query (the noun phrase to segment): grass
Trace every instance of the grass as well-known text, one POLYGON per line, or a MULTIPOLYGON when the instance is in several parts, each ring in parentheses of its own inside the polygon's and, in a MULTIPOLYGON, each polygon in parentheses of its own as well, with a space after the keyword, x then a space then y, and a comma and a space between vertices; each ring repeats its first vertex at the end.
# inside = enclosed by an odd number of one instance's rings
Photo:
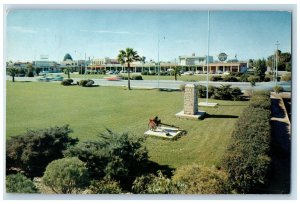
MULTIPOLYGON (((201 81, 206 81, 206 74, 201 74, 199 75, 185 75, 177 76, 177 80, 180 81, 192 82, 201 81)), ((108 77, 109 75, 91 74, 84 75, 74 74, 70 74, 70 77, 73 78, 77 78, 96 79, 103 79, 104 77, 108 77)), ((142 75, 144 81, 145 80, 157 80, 158 76, 146 75, 142 75)), ((174 76, 159 76, 159 79, 162 80, 175 80, 174 76)), ((209 74, 209 78, 212 76, 219 75, 217 74, 209 74)), ((132 75, 136 75, 138 74, 132 73, 131 72, 131 77, 132 75)), ((67 76, 68 75, 64 74, 64 78, 67 78, 67 76)), ((127 74, 123 74, 121 75, 127 76, 127 74)))
POLYGON ((77 137, 82 141, 96 138, 98 133, 105 131, 105 127, 118 132, 129 132, 137 136, 143 136, 143 134, 148 128, 148 119, 157 115, 160 117, 163 123, 165 123, 177 126, 188 131, 187 135, 176 141, 169 141, 156 138, 147 138, 145 145, 149 151, 150 159, 162 165, 168 165, 173 168, 188 164, 197 163, 209 166, 214 165, 218 165, 227 145, 232 131, 239 115, 247 104, 247 102, 217 101, 220 104, 218 108, 201 108, 209 113, 210 117, 200 121, 193 121, 175 118, 174 114, 183 109, 183 92, 162 92, 155 90, 135 90, 129 91, 119 87, 101 87, 87 88, 76 86, 67 87, 63 86, 58 83, 24 82, 17 82, 13 83, 7 80, 6 93, 6 127, 7 137, 24 133, 28 129, 32 129, 45 128, 56 125, 70 124, 70 126, 74 131, 71 136, 77 137))

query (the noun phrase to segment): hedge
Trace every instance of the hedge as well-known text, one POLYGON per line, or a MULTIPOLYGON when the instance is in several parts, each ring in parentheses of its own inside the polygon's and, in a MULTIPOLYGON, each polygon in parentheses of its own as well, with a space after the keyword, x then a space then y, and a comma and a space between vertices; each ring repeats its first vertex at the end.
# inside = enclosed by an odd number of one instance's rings
POLYGON ((271 115, 270 108, 270 97, 267 95, 255 93, 257 94, 250 100, 250 105, 246 108, 244 110, 238 120, 234 131, 233 130, 231 141, 222 160, 223 167, 227 170, 229 177, 229 182, 232 189, 239 193, 258 193, 261 187, 266 184, 269 168, 270 170, 271 159, 269 156, 270 151, 271 133, 270 119, 271 115))

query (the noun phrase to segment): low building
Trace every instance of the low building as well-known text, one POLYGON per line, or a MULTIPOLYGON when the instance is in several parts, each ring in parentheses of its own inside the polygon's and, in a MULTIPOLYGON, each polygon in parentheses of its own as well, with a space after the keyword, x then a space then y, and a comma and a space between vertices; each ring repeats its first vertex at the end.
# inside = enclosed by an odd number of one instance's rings
POLYGON ((33 66, 36 68, 40 68, 42 72, 56 72, 60 71, 60 67, 58 63, 54 61, 48 61, 45 60, 41 61, 33 61, 33 66))

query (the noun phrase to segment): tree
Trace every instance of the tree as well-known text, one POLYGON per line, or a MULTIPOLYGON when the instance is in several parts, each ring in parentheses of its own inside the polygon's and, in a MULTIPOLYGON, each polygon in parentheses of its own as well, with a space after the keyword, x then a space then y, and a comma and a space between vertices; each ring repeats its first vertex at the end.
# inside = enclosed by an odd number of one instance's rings
POLYGON ((13 136, 7 141, 6 146, 6 168, 7 174, 13 171, 22 171, 28 176, 32 178, 34 177, 43 175, 43 173, 47 165, 52 161, 63 157, 63 152, 68 147, 77 143, 79 139, 72 139, 69 135, 72 131, 67 124, 61 127, 53 127, 45 129, 33 130, 29 130, 25 133, 23 135, 13 136))
POLYGON ((177 75, 181 76, 180 72, 181 68, 177 66, 175 67, 174 68, 174 77, 177 82, 177 75))
POLYGON ((146 57, 144 56, 143 55, 140 59, 140 60, 144 65, 145 63, 146 57))
POLYGON ((254 72, 255 74, 255 75, 260 77, 260 81, 263 81, 265 77, 265 73, 267 69, 266 62, 266 60, 264 59, 261 60, 261 59, 257 60, 255 63, 255 67, 256 67, 254 72))
POLYGON ((15 174, 14 174, 6 176, 6 191, 9 193, 38 193, 38 190, 34 183, 29 179, 25 176, 19 173, 15 174))
POLYGON ((130 85, 130 71, 131 71, 130 67, 130 63, 141 60, 138 54, 137 55, 137 51, 135 51, 131 48, 126 48, 126 50, 120 50, 119 52, 118 59, 119 63, 123 65, 125 64, 127 65, 128 79, 128 90, 131 90, 130 85))
POLYGON ((69 53, 65 54, 65 55, 63 59, 63 61, 71 60, 72 61, 73 60, 70 54, 69 53))
POLYGON ((228 184, 228 177, 226 173, 220 170, 199 165, 189 165, 187 166, 183 166, 177 169, 173 177, 173 182, 181 183, 184 186, 181 193, 188 194, 220 194, 229 193, 230 191, 228 184))
POLYGON ((11 67, 7 69, 7 70, 9 74, 12 78, 12 82, 15 82, 15 77, 17 73, 18 75, 19 69, 14 67, 11 67))
POLYGON ((26 68, 27 70, 26 69, 27 73, 26 76, 29 77, 33 77, 34 75, 34 68, 32 64, 28 64, 26 68))
POLYGON ((40 72, 41 72, 41 68, 37 67, 36 66, 35 71, 37 75, 38 77, 40 72))
POLYGON ((89 185, 90 181, 88 173, 88 169, 85 167, 85 163, 75 157, 71 158, 65 158, 56 160, 51 162, 47 167, 43 177, 42 182, 47 186, 51 188, 54 193, 58 193, 69 194, 76 193, 83 189, 89 185))
POLYGON ((77 156, 81 160, 86 163, 89 170, 90 174, 93 179, 100 179, 106 177, 110 179, 114 179, 120 181, 123 186, 131 183, 131 179, 142 174, 145 170, 146 165, 148 161, 148 152, 143 144, 144 138, 140 137, 131 137, 126 133, 120 134, 107 130, 106 133, 99 134, 98 140, 82 142, 75 146, 70 148, 65 154, 67 156, 77 156))

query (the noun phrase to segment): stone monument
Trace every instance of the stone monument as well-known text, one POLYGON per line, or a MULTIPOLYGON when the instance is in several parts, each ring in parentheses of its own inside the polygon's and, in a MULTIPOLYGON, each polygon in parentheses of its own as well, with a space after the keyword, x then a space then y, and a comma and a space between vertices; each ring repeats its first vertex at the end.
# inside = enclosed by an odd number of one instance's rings
POLYGON ((202 111, 198 111, 198 97, 197 90, 194 84, 188 84, 185 86, 184 99, 184 110, 176 114, 175 116, 181 118, 192 119, 196 119, 203 118, 206 113, 207 112, 202 111))

